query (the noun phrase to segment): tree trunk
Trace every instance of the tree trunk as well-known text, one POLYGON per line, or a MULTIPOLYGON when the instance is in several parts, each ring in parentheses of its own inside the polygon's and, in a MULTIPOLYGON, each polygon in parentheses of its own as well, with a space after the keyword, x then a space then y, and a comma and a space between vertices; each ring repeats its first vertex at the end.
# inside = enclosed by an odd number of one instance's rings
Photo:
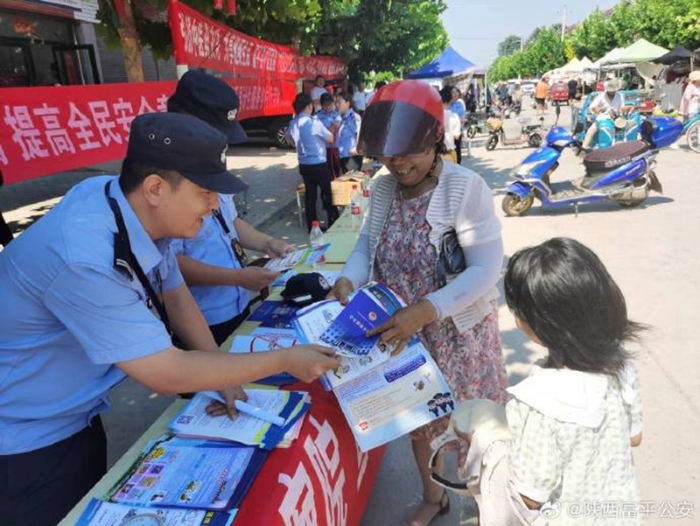
POLYGON ((116 0, 115 3, 121 2, 123 6, 123 14, 119 14, 119 26, 118 31, 121 41, 124 55, 125 69, 129 82, 144 82, 144 77, 140 44, 133 14, 131 0, 116 0))

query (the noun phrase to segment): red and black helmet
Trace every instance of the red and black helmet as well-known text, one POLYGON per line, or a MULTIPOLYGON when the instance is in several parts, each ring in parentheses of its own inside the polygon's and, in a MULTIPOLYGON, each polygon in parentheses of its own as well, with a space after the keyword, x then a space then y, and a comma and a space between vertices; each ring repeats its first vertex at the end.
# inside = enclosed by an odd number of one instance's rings
POLYGON ((434 150, 437 143, 442 140, 444 133, 444 110, 440 95, 435 88, 424 82, 416 80, 405 80, 392 83, 381 88, 375 95, 364 113, 357 147, 358 153, 371 157, 389 157, 427 154, 434 150))

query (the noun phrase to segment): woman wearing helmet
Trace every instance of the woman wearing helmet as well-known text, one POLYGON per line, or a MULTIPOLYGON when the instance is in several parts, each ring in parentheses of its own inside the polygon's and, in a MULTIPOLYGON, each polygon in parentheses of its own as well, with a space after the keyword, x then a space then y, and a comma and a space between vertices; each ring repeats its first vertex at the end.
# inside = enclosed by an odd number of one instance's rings
MULTIPOLYGON (((490 189, 475 172, 440 159, 444 129, 442 100, 435 89, 420 81, 402 81, 387 85, 377 93, 365 112, 357 149, 362 155, 380 158, 390 172, 375 181, 368 213, 358 241, 332 292, 343 304, 353 290, 371 280, 382 281, 404 297, 408 306, 400 310, 375 331, 383 341, 392 344, 399 353, 416 332, 445 375, 457 400, 484 398, 505 403, 507 382, 499 335, 495 285, 500 275, 503 253, 500 224, 495 215, 490 189), (451 233, 465 255, 466 269, 449 277, 438 271, 440 248, 451 233)), ((408 519, 412 525, 428 524, 435 516, 449 512, 449 500, 441 488, 431 482, 428 462, 431 454, 430 441, 444 432, 448 424, 447 418, 442 418, 411 433, 414 454, 423 484, 423 499, 408 519)), ((443 470, 441 460, 436 469, 443 470)))

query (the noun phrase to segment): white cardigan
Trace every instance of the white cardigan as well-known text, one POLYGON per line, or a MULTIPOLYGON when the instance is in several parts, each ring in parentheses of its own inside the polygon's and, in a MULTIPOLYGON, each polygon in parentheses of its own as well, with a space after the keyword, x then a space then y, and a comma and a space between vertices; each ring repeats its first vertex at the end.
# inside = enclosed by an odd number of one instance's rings
MULTIPOLYGON (((431 229, 429 239, 439 254, 441 236, 450 229, 454 229, 467 261, 467 269, 449 282, 446 286, 425 296, 435 306, 440 318, 451 317, 458 330, 463 333, 478 323, 492 311, 491 301, 499 297, 495 285, 500 276, 502 260, 501 226, 494 212, 491 190, 478 174, 461 166, 448 162, 443 162, 443 168, 430 200, 426 217, 431 229), (501 255, 496 268, 489 269, 488 275, 482 275, 479 283, 473 283, 473 276, 469 276, 470 248, 486 244, 494 245, 501 255), (464 294, 467 289, 474 294, 464 294)), ((390 206, 398 185, 396 178, 390 174, 379 177, 373 185, 370 206, 357 243, 341 273, 358 287, 376 278, 375 259, 377 246, 389 214, 390 206)))

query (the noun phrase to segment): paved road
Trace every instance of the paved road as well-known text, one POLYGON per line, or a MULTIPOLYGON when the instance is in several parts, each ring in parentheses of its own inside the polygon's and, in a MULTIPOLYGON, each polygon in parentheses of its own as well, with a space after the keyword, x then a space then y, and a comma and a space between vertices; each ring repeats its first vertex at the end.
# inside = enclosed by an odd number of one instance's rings
MULTIPOLYGON (((664 187, 664 196, 654 195, 638 209, 626 210, 611 202, 581 208, 577 218, 570 209, 545 213, 536 206, 525 217, 505 218, 499 209, 510 169, 529 153, 529 149, 499 147, 490 153, 483 148, 484 136, 472 141, 472 156, 463 163, 481 174, 494 191, 494 203, 503 223, 506 254, 555 236, 574 237, 596 250, 626 295, 630 317, 653 326, 636 351, 641 376, 644 405, 644 444, 634 452, 642 499, 654 508, 646 524, 700 524, 700 491, 696 439, 700 434, 700 389, 698 347, 700 340, 700 280, 697 273, 700 250, 697 240, 700 229, 700 209, 697 204, 700 193, 700 156, 682 147, 659 154, 657 173, 664 187), (680 517, 688 505, 677 506, 684 501, 691 504, 693 519, 680 517)), ((244 178, 260 186, 250 201, 274 214, 259 228, 300 244, 307 240, 296 216, 293 189, 297 182, 293 155, 256 147, 238 157, 244 178), (257 169, 263 162, 274 168, 269 172, 257 169)), ((420 486, 406 438, 390 444, 362 526, 397 525, 409 504, 419 499, 420 486)), ((114 410, 107 414, 106 425, 110 440, 110 463, 115 460, 170 402, 127 380, 113 392, 114 410)), ((524 378, 532 362, 543 355, 543 350, 530 342, 516 329, 512 317, 501 301, 500 316, 504 352, 511 384, 524 378)), ((432 522, 437 526, 474 524, 472 501, 453 498, 451 513, 432 522)), ((572 152, 565 152, 553 182, 582 176, 583 168, 572 152)), ((41 206, 29 205, 27 212, 10 211, 10 221, 21 222, 26 214, 41 214, 41 206)), ((12 187, 0 191, 0 210, 10 210, 3 198, 12 187)), ((506 129, 513 134, 519 123, 511 119, 506 129)), ((569 109, 564 109, 560 122, 570 123, 569 109)), ((545 125, 549 126, 555 117, 551 112, 545 125)))

